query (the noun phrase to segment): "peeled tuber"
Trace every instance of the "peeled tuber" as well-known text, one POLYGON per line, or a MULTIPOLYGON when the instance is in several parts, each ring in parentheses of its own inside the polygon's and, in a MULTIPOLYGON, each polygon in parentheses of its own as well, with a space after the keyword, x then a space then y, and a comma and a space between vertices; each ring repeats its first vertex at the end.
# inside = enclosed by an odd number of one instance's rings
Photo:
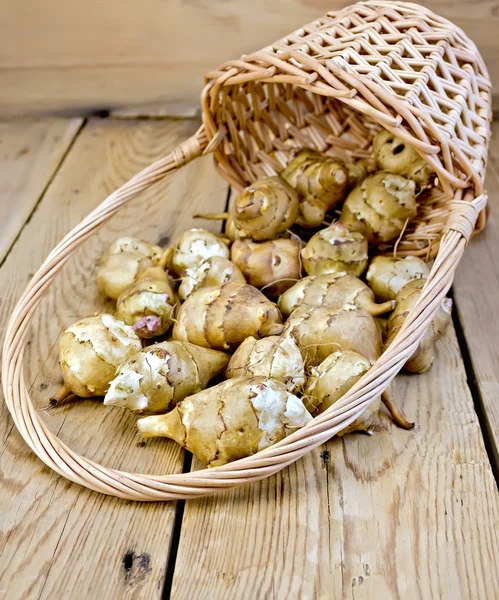
POLYGON ((221 350, 236 349, 249 335, 258 338, 280 334, 283 328, 281 315, 276 305, 268 300, 259 290, 248 284, 227 283, 219 287, 201 288, 190 295, 182 305, 177 316, 177 321, 173 330, 173 339, 181 341, 186 341, 201 346, 221 350))
POLYGON ((231 247, 231 259, 239 268, 249 283, 259 289, 265 288, 265 293, 270 296, 277 296, 293 285, 301 276, 300 251, 300 243, 293 239, 279 239, 258 243, 246 240, 236 240, 231 247))
POLYGON ((417 212, 417 206, 415 198, 415 182, 387 171, 380 171, 363 179, 363 182, 354 188, 346 198, 340 217, 340 222, 352 229, 361 233, 367 238, 368 242, 376 244, 389 241, 399 236, 407 222, 414 218, 417 212))
MULTIPOLYGON (((304 392, 304 404, 310 412, 322 413, 340 399, 371 367, 370 361, 360 354, 352 351, 339 351, 331 354, 318 366, 311 369, 304 392)), ((370 404, 360 416, 344 429, 336 434, 341 436, 354 431, 370 431, 380 406, 381 398, 379 397, 370 404)))
POLYGON ((178 291, 181 300, 185 300, 191 293, 203 287, 218 286, 228 282, 239 283, 245 283, 246 279, 237 266, 225 257, 215 256, 207 259, 182 273, 181 283, 178 291))
POLYGON ((329 273, 346 272, 359 276, 363 273, 368 263, 368 242, 364 236, 356 231, 352 231, 341 223, 336 222, 326 228, 322 229, 313 235, 302 252, 303 265, 307 275, 317 275, 329 273))
POLYGON ((330 274, 305 277, 299 281, 291 288, 282 294, 277 302, 283 316, 288 317, 296 309, 301 306, 328 306, 333 309, 352 308, 358 307, 364 309, 374 316, 383 314, 393 309, 393 302, 386 302, 382 304, 375 304, 373 291, 358 278, 348 273, 334 273, 330 274))
POLYGON ((240 345, 231 358, 225 374, 228 379, 235 377, 246 375, 267 377, 284 383, 289 392, 300 391, 305 382, 304 365, 300 350, 292 338, 282 338, 278 336, 272 336, 258 340, 253 337, 249 337, 240 345))
POLYGON ((434 173, 432 167, 419 155, 415 149, 406 142, 386 130, 382 130, 375 137, 373 141, 373 155, 380 169, 392 172, 403 176, 414 181, 420 190, 429 186, 431 178, 434 173))
POLYGON ((144 438, 155 437, 169 437, 191 452, 200 460, 210 466, 217 466, 252 455, 280 441, 288 434, 308 423, 312 419, 300 399, 287 391, 285 385, 277 381, 260 377, 239 377, 225 381, 183 400, 170 412, 164 415, 141 418, 136 422, 140 433, 144 438))
POLYGON ((419 258, 414 256, 400 257, 375 256, 370 264, 366 276, 369 285, 378 300, 383 301, 394 300, 402 287, 409 282, 415 279, 427 279, 429 273, 429 269, 425 262, 419 258))
POLYGON ((132 327, 140 338, 152 338, 166 333, 172 324, 172 319, 175 307, 174 293, 169 284, 167 274, 161 267, 157 266, 145 270, 139 277, 137 281, 121 293, 117 302, 117 317, 132 327))
POLYGON ((223 372, 230 358, 225 353, 199 347, 189 343, 172 341, 155 344, 143 349, 121 365, 109 388, 104 400, 104 404, 123 407, 135 412, 163 413, 188 396, 205 389, 212 378, 223 372))
POLYGON ((85 318, 75 323, 66 329, 61 336, 59 348, 59 362, 65 384, 72 393, 81 397, 101 396, 107 392, 109 384, 114 377, 117 369, 123 362, 129 359, 141 349, 141 342, 133 329, 109 314, 103 314, 98 316, 85 318))
MULTIPOLYGON (((335 158, 324 156, 314 151, 305 149, 299 152, 291 161, 280 175, 298 192, 300 198, 298 222, 304 226, 317 227, 321 225, 325 218, 327 211, 333 208, 344 199, 348 190, 349 178, 349 173, 344 163, 335 158)), ((356 181, 358 174, 352 170, 350 177, 356 181)))
MULTIPOLYGON (((435 343, 445 332, 451 320, 452 302, 451 298, 444 298, 437 312, 418 347, 403 367, 407 370, 416 373, 423 373, 429 370, 433 363, 435 354, 434 347, 435 343)), ((406 284, 397 294, 395 308, 388 321, 385 349, 390 345, 401 328, 409 313, 418 300, 425 283, 424 279, 416 279, 406 284)))
POLYGON ((185 232, 177 239, 175 247, 169 249, 166 260, 168 268, 180 276, 187 269, 194 268, 206 260, 211 257, 218 256, 229 259, 229 250, 226 244, 218 237, 213 233, 207 230, 199 228, 194 228, 185 232))

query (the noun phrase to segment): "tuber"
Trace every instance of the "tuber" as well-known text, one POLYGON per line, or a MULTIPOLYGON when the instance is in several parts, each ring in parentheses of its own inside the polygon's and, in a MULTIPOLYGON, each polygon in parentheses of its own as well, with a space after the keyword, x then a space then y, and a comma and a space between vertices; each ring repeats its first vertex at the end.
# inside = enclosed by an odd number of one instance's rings
POLYGON ((151 259, 153 264, 155 265, 159 264, 164 250, 161 247, 143 240, 131 237, 121 237, 114 241, 108 248, 102 256, 101 263, 104 263, 112 255, 127 252, 137 253, 143 256, 151 259))
POLYGON ((229 378, 245 375, 268 377, 282 382, 290 392, 300 391, 305 381, 303 358, 298 347, 292 338, 282 338, 278 336, 271 336, 257 341, 254 337, 249 337, 240 345, 231 358, 225 374, 229 378))
POLYGON ((341 223, 336 222, 314 234, 302 251, 303 267, 308 275, 318 275, 327 273, 346 272, 359 276, 363 273, 368 263, 368 243, 365 237, 360 233, 350 230, 341 223))
POLYGON ((291 288, 282 294, 277 302, 283 316, 287 317, 297 308, 302 305, 315 306, 326 305, 334 309, 362 307, 374 316, 383 314, 393 309, 393 302, 389 301, 382 304, 375 304, 373 291, 358 278, 348 273, 334 273, 307 277, 299 281, 291 288))
POLYGON ((415 182, 387 171, 380 171, 369 176, 360 184, 354 188, 346 198, 340 217, 340 222, 354 230, 360 232, 367 238, 368 242, 377 244, 390 241, 400 235, 406 223, 412 219, 417 213, 417 207, 415 197, 415 182))
POLYGON ((283 328, 281 315, 276 305, 268 300, 262 293, 251 285, 234 283, 228 283, 218 287, 201 288, 190 295, 180 308, 173 331, 173 339, 181 341, 187 341, 205 347, 221 350, 229 350, 238 346, 249 336, 258 338, 280 334, 283 328))
POLYGON ((229 358, 227 354, 182 342, 171 341, 155 344, 141 350, 121 366, 111 382, 103 404, 123 407, 135 412, 163 413, 188 396, 205 389, 212 378, 223 372, 227 365, 229 358))
POLYGON ((150 258, 138 252, 124 251, 119 253, 110 255, 102 264, 97 273, 97 284, 100 290, 106 297, 117 300, 121 293, 135 282, 143 271, 155 265, 150 258))
POLYGON ((139 277, 137 281, 121 293, 117 301, 117 317, 132 327, 140 338, 152 338, 166 333, 172 324, 172 319, 175 307, 174 293, 169 284, 166 272, 161 267, 157 266, 146 269, 139 277))
MULTIPOLYGON (((451 298, 444 298, 436 314, 416 350, 403 367, 410 372, 423 373, 429 370, 433 363, 435 354, 434 349, 435 342, 444 334, 451 320, 452 302, 451 298)), ((389 346, 401 328, 410 311, 414 307, 420 296, 425 283, 424 279, 415 279, 401 288, 397 295, 395 308, 388 321, 385 348, 389 346)))
POLYGON ((196 267, 201 263, 211 257, 220 256, 229 259, 229 250, 226 244, 218 237, 213 233, 207 230, 199 228, 193 228, 183 233, 178 239, 174 248, 170 248, 166 258, 166 264, 169 270, 173 271, 180 276, 187 269, 196 267))
POLYGON ((228 282, 239 283, 245 283, 246 281, 244 276, 236 265, 225 257, 219 256, 213 256, 189 269, 186 269, 182 274, 181 284, 178 291, 181 301, 185 300, 191 293, 203 287, 218 286, 228 282))
POLYGON ((249 283, 259 289, 265 289, 265 293, 270 296, 277 296, 293 285, 301 276, 300 251, 300 243, 293 239, 279 239, 257 243, 246 240, 236 240, 231 247, 231 259, 239 268, 249 283))
POLYGON ((293 311, 285 325, 283 336, 293 338, 302 352, 306 368, 320 364, 324 359, 335 351, 348 350, 358 352, 364 356, 372 363, 379 357, 381 350, 381 337, 373 316, 367 310, 350 305, 346 309, 327 305, 317 306, 302 305, 293 311))
POLYGON ((429 274, 429 269, 425 262, 419 258, 414 256, 400 257, 376 256, 371 262, 368 270, 366 274, 366 278, 377 299, 383 301, 394 300, 402 287, 407 283, 415 279, 426 279, 429 274))
POLYGON ((164 415, 141 418, 137 423, 140 434, 144 437, 169 437, 191 452, 200 460, 210 466, 217 466, 252 455, 274 444, 296 429, 305 425, 312 419, 299 398, 287 391, 285 385, 277 381, 260 377, 239 377, 225 381, 183 400, 170 412, 164 415))
POLYGON ((117 367, 137 353, 141 348, 140 340, 132 328, 108 313, 93 317, 85 318, 75 323, 65 330, 61 336, 59 348, 59 361, 65 385, 71 393, 81 397, 103 396, 108 389, 109 384, 115 375, 117 367))
MULTIPOLYGON (((305 226, 316 227, 321 225, 325 218, 327 211, 333 208, 344 199, 348 190, 349 173, 345 165, 336 158, 325 156, 311 150, 304 149, 295 156, 282 172, 281 176, 297 191, 300 198, 298 223, 305 226)), ((357 174, 352 170, 350 177, 355 180, 357 174)))
MULTIPOLYGON (((371 367, 370 361, 360 354, 352 351, 338 351, 331 354, 318 366, 311 369, 304 392, 304 404, 310 412, 322 413, 339 400, 371 367)), ((380 406, 381 398, 377 397, 365 410, 360 416, 344 429, 338 432, 339 436, 355 431, 370 431, 380 406)))
POLYGON ((414 181, 419 189, 424 189, 430 185, 431 178, 434 173, 432 167, 419 155, 415 149, 406 142, 395 136, 390 132, 386 130, 382 130, 375 137, 373 141, 373 154, 379 169, 389 171, 403 176, 414 181))

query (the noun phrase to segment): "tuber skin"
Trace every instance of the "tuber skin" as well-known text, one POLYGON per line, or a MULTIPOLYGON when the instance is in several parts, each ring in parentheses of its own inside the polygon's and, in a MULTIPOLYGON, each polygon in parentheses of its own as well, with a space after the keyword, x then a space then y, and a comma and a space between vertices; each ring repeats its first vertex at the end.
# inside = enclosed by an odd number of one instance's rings
POLYGON ((246 280, 240 269, 232 262, 224 257, 218 256, 214 256, 191 268, 186 270, 182 274, 182 280, 178 291, 180 299, 183 301, 193 292, 203 287, 218 286, 231 282, 245 284, 246 280))
POLYGON ((65 330, 60 339, 59 352, 59 362, 65 384, 70 392, 80 397, 102 396, 106 393, 119 365, 128 360, 141 349, 141 342, 133 329, 109 314, 104 314, 83 319, 75 323, 65 330))
POLYGON ((213 233, 207 230, 199 228, 193 228, 183 233, 178 239, 174 248, 170 248, 166 258, 166 266, 180 277, 186 269, 194 268, 206 260, 211 257, 218 256, 229 259, 229 250, 226 243, 213 233))
POLYGON ((414 181, 419 190, 429 187, 432 178, 435 174, 432 168, 417 152, 414 148, 407 143, 386 130, 382 130, 375 137, 373 141, 373 155, 379 169, 389 171, 403 176, 414 181))
MULTIPOLYGON (((340 202, 344 200, 348 190, 349 178, 349 172, 344 164, 336 158, 325 156, 311 150, 304 149, 296 155, 282 172, 281 176, 297 191, 300 199, 298 224, 310 227, 319 227, 324 220, 327 212, 333 208, 340 202)), ((350 174, 350 180, 356 180, 358 175, 353 169, 350 174)))
POLYGON ((341 223, 336 222, 329 226, 319 231, 313 235, 302 252, 303 266, 308 275, 317 275, 330 273, 347 272, 359 277, 368 265, 368 241, 360 232, 352 231, 341 223))
MULTIPOLYGON (((451 298, 444 298, 437 312, 418 347, 403 367, 407 370, 414 373, 423 373, 429 370, 434 362, 435 352, 434 347, 436 342, 445 332, 451 320, 452 302, 451 298)), ((397 295, 395 308, 388 321, 385 349, 390 345, 402 326, 410 311, 418 300, 425 283, 424 279, 416 279, 406 284, 397 295)))
POLYGON ((362 160, 358 160, 353 162, 345 163, 345 166, 347 170, 348 178, 348 190, 352 189, 360 183, 367 177, 368 173, 368 169, 366 163, 362 160))
POLYGON ((318 306, 312 306, 302 305, 293 311, 285 325, 283 336, 293 338, 302 352, 306 369, 318 365, 333 352, 350 350, 360 353, 372 363, 381 355, 381 336, 373 316, 364 309, 356 308, 353 304, 347 308, 340 308, 326 305, 318 306))
MULTIPOLYGON (((304 392, 304 404, 311 413, 319 414, 325 411, 340 399, 371 367, 370 361, 360 354, 352 351, 338 351, 331 354, 318 366, 311 369, 304 392)), ((344 429, 336 434, 340 436, 356 431, 362 431, 371 432, 381 401, 381 397, 377 397, 365 410, 360 416, 344 429)))
POLYGON ((258 338, 281 334, 283 328, 280 310, 258 290, 251 285, 234 283, 228 283, 218 287, 209 287, 200 289, 190 295, 180 308, 173 331, 173 339, 181 341, 186 341, 200 346, 221 350, 236 349, 249 335, 258 338))
POLYGON ((122 407, 137 413, 164 413, 185 398, 206 388, 210 380, 224 371, 230 358, 225 353, 199 347, 188 343, 171 341, 155 344, 143 349, 121 365, 115 377, 111 382, 109 389, 104 399, 104 404, 122 407))
POLYGON ((111 255, 126 252, 137 253, 152 260, 153 265, 159 265, 164 250, 159 246, 137 238, 131 237, 121 237, 116 240, 110 245, 101 258, 101 263, 104 263, 111 255))
POLYGON ((299 306, 322 306, 326 305, 334 309, 361 307, 374 316, 385 314, 393 309, 394 303, 390 301, 379 305, 374 302, 374 295, 371 289, 358 278, 348 273, 333 273, 329 274, 305 277, 299 281, 291 288, 282 294, 278 300, 278 306, 283 316, 288 318, 299 306))
POLYGON ((97 273, 97 284, 103 295, 116 301, 120 295, 137 280, 141 273, 146 269, 154 266, 153 261, 149 258, 138 252, 124 251, 119 253, 110 255, 102 264, 97 273))
POLYGON ((171 326, 176 303, 173 291, 169 284, 166 272, 160 266, 147 269, 139 276, 138 281, 125 290, 119 297, 117 303, 117 317, 128 325, 132 326, 134 330, 140 338, 152 338, 162 335, 168 331, 171 326))
POLYGON ((307 424, 312 419, 301 400, 286 390, 284 384, 274 380, 261 377, 239 377, 225 381, 183 400, 170 412, 164 415, 141 418, 137 423, 140 434, 144 437, 167 437, 173 439, 210 467, 223 465, 229 462, 252 455, 284 439, 286 435, 307 424))
POLYGON ((378 244, 392 240, 400 235, 406 223, 416 216, 417 210, 414 181, 386 171, 381 171, 369 176, 360 184, 353 189, 346 199, 340 217, 340 222, 365 236, 369 243, 378 244))
POLYGON ((296 393, 301 390, 305 382, 304 363, 300 350, 292 338, 282 338, 278 336, 272 336, 258 340, 253 337, 249 337, 240 345, 231 358, 225 374, 227 379, 242 376, 260 376, 270 378, 284 383, 288 391, 296 393))
POLYGON ((232 261, 237 265, 245 277, 248 283, 259 289, 264 289, 267 296, 277 296, 292 286, 301 276, 300 251, 300 243, 293 239, 279 239, 258 243, 246 240, 236 240, 233 244, 231 250, 232 261))
POLYGON ((371 262, 368 270, 366 274, 366 278, 370 287, 379 301, 395 300, 398 293, 404 285, 415 279, 421 279, 425 280, 429 275, 429 269, 425 262, 419 258, 414 256, 400 257, 376 256, 371 262))

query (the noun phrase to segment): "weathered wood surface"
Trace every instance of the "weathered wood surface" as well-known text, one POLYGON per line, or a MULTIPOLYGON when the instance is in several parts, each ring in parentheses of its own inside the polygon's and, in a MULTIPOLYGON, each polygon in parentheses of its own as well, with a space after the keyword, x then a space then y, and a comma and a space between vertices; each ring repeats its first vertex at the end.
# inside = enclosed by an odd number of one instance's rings
POLYGON ((488 460, 453 330, 439 345, 437 362, 429 373, 419 376, 400 376, 393 387, 393 394, 410 418, 415 418, 419 427, 409 432, 395 428, 384 413, 373 437, 360 434, 332 440, 273 478, 217 496, 186 503, 171 597, 180 600, 197 597, 201 589, 206 598, 229 599, 279 598, 300 599, 348 598, 353 600, 379 598, 439 599, 444 598, 489 599, 499 597, 499 495, 488 460))
POLYGON ((0 262, 3 260, 19 232, 36 205, 55 172, 82 124, 81 119, 47 118, 43 119, 0 122, 0 262))
POLYGON ((472 366, 489 433, 497 467, 499 470, 499 378, 498 374, 499 356, 499 316, 497 312, 499 305, 499 231, 499 121, 493 122, 493 136, 489 152, 489 162, 486 186, 489 196, 490 215, 485 231, 470 244, 459 267, 454 284, 457 309, 471 357, 472 366))
MULTIPOLYGON (((170 0, 89 1, 81 2, 61 0, 3 2, 0 23, 0 114, 14 114, 22 112, 56 110, 80 114, 85 111, 108 109, 157 101, 168 114, 185 114, 186 108, 197 109, 204 74, 223 62, 260 49, 326 13, 351 4, 351 0, 288 0, 284 3, 265 0, 193 0, 181 2, 170 0)), ((495 1, 445 0, 428 0, 419 2, 461 26, 477 44, 488 66, 494 84, 499 83, 498 40, 498 7, 495 1)))
MULTIPOLYGON (((51 472, 30 452, 13 425, 3 401, 0 405, 0 425, 2 490, 0 504, 0 598, 160 598, 172 534, 176 504, 136 504, 102 496, 72 484, 51 472)), ((27 223, 0 271, 2 289, 1 322, 5 322, 28 278, 59 239, 109 193, 140 169, 162 156, 197 129, 196 122, 110 121, 95 120, 87 123, 50 186, 32 219, 27 223)), ((32 340, 26 360, 28 380, 33 382, 32 392, 42 410, 61 379, 57 366, 57 338, 63 328, 79 317, 86 316, 106 306, 99 298, 94 279, 98 259, 105 245, 125 232, 165 244, 178 232, 191 226, 191 211, 203 209, 224 210, 228 186, 216 175, 210 157, 197 161, 137 198, 78 251, 50 289, 34 321, 32 340)), ((177 444, 139 447, 134 416, 121 410, 104 408, 99 400, 86 400, 46 412, 46 419, 51 429, 76 450, 107 465, 140 472, 174 472, 182 470, 183 456, 177 444)))

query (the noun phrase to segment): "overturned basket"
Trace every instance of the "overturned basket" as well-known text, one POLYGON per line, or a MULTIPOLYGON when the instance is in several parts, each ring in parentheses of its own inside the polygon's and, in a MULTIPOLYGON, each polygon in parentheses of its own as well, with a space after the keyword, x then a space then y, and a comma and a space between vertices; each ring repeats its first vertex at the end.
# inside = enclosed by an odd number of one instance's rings
POLYGON ((484 226, 486 198, 483 183, 490 129, 490 79, 476 47, 459 28, 419 6, 402 2, 368 1, 326 15, 259 52, 225 63, 209 74, 202 95, 203 124, 196 134, 164 158, 141 172, 106 199, 54 249, 28 285, 9 322, 4 347, 2 371, 5 400, 19 430, 33 451, 51 468, 71 480, 99 492, 136 500, 167 500, 196 497, 267 477, 290 464, 347 426, 387 387, 417 346, 449 287, 467 241, 484 226), (398 252, 436 258, 420 300, 392 345, 352 389, 327 411, 284 440, 254 456, 223 466, 188 474, 158 475, 133 474, 106 468, 74 453, 47 429, 33 405, 25 384, 22 361, 31 317, 45 290, 74 251, 122 206, 151 185, 200 155, 213 152, 218 170, 238 190, 262 175, 278 173, 297 148, 310 147, 347 158, 369 156, 372 137, 383 126, 414 147, 432 166, 439 180, 429 197, 422 199, 418 219, 408 228, 398 246, 398 252))

